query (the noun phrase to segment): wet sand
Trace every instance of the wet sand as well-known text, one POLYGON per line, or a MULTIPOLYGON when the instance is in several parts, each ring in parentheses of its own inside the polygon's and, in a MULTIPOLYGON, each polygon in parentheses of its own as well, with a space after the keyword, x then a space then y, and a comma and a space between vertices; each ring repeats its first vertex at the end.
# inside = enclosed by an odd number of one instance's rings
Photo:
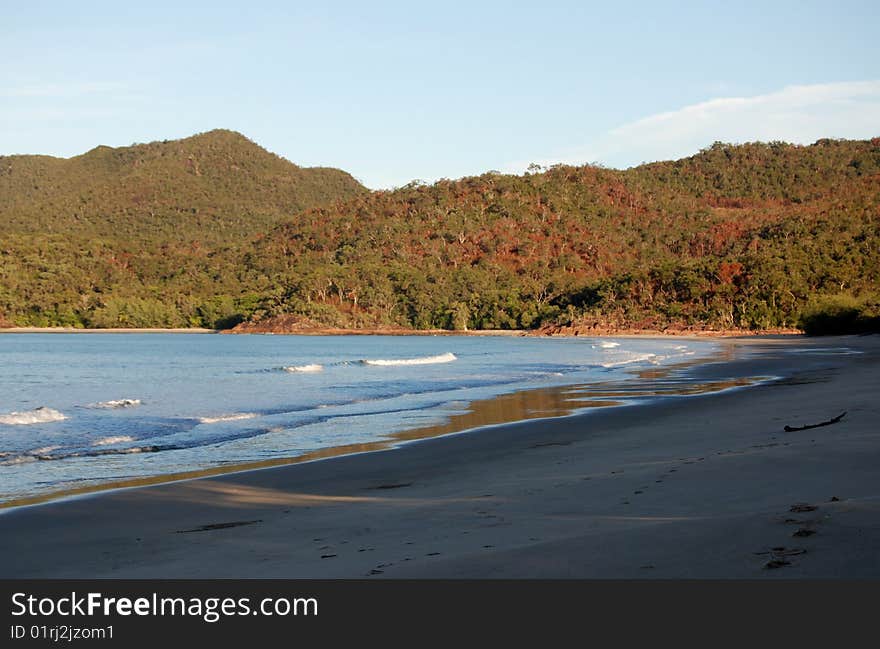
POLYGON ((737 360, 701 365, 691 371, 708 382, 740 377, 775 376, 783 379, 701 396, 663 397, 641 404, 552 419, 537 419, 420 441, 400 447, 308 463, 110 492, 0 513, 0 577, 502 578, 880 578, 880 372, 880 336, 817 339, 737 340, 737 360), (785 428, 826 422, 846 411, 839 423, 788 433, 785 428), (833 350, 846 347, 863 352, 843 355, 833 350), (794 352, 803 346, 821 350, 815 353, 794 352))

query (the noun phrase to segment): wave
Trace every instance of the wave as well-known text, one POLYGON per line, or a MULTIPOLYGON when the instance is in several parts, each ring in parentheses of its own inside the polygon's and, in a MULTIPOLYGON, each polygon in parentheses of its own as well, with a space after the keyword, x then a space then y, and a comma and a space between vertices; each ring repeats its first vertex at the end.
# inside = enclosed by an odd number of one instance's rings
POLYGON ((61 421, 67 419, 67 416, 60 412, 51 408, 45 407, 39 407, 30 411, 14 412, 0 415, 0 424, 13 425, 26 425, 61 421))
POLYGON ((114 409, 134 407, 138 406, 142 403, 140 399, 121 399, 117 400, 112 400, 90 404, 88 408, 105 409, 114 409))
POLYGON ((126 435, 121 435, 117 436, 111 436, 102 438, 95 441, 92 445, 95 446, 100 446, 111 445, 121 443, 126 443, 133 442, 134 438, 130 436, 126 435))
POLYGON ((260 416, 256 413, 235 413, 231 414, 228 414, 211 417, 202 417, 198 418, 198 421, 203 424, 209 424, 232 421, 251 419, 260 416))
POLYGON ((29 455, 39 456, 41 455, 45 455, 60 448, 60 445, 50 445, 52 446, 47 446, 36 449, 29 452, 29 455))
POLYGON ((432 356, 420 357, 409 359, 366 359, 361 361, 362 364, 373 366, 403 366, 447 363, 457 360, 457 357, 451 352, 441 354, 432 356))
POLYGON ((607 369, 640 362, 651 361, 653 362, 657 360, 657 355, 652 353, 647 353, 643 354, 636 354, 618 361, 603 363, 600 366, 607 369))
POLYGON ((294 366, 288 366, 283 368, 286 372, 293 373, 314 373, 323 371, 323 366, 319 364, 306 364, 308 365, 294 366))
POLYGON ((70 452, 47 455, 38 454, 34 451, 0 460, 0 466, 8 466, 41 461, 52 461, 83 457, 97 457, 113 455, 125 455, 145 453, 153 453, 168 450, 173 450, 179 447, 171 445, 149 445, 117 449, 113 448, 84 451, 80 450, 70 452))
POLYGON ((620 343, 611 341, 602 341, 597 345, 593 345, 594 348, 611 349, 619 347, 620 343))
POLYGON ((30 455, 21 455, 0 461, 0 465, 10 466, 15 465, 34 462, 38 461, 40 458, 36 456, 30 455))

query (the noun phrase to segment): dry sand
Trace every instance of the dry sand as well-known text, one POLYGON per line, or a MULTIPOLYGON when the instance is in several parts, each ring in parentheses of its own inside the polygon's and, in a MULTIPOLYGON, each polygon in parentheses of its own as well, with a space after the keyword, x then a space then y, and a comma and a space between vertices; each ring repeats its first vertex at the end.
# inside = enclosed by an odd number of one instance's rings
POLYGON ((781 376, 782 380, 709 395, 667 398, 641 405, 596 410, 587 414, 506 425, 413 443, 401 448, 263 470, 112 492, 0 513, 0 577, 484 578, 880 578, 880 337, 870 336, 813 340, 797 339, 736 341, 738 361, 702 365, 694 371, 707 379, 735 376, 781 376), (839 424, 786 433, 783 427, 823 422, 847 411, 839 424), (794 353, 797 347, 856 349, 862 353, 794 353))

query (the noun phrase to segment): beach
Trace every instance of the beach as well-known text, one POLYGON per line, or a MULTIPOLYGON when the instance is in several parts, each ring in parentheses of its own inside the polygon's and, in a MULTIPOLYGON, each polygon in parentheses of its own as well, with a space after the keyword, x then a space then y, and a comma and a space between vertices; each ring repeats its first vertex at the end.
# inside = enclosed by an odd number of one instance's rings
POLYGON ((542 578, 703 579, 880 578, 880 463, 879 336, 811 339, 785 337, 737 339, 734 359, 702 364, 689 370, 707 381, 740 377, 763 377, 755 385, 695 396, 674 396, 562 417, 504 424, 410 443, 400 447, 285 466, 105 492, 0 513, 0 576, 7 578, 542 578), (812 426, 843 414, 838 423, 788 432, 785 427, 812 426), (790 353, 794 343, 814 353, 790 353))

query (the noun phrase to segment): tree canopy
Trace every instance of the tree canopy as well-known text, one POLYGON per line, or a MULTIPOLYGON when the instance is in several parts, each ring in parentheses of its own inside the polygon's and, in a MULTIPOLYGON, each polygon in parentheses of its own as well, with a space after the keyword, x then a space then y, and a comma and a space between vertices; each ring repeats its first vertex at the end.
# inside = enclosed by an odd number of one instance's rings
POLYGON ((17 324, 89 326, 231 326, 241 321, 285 317, 326 326, 473 329, 587 325, 613 329, 765 329, 795 326, 825 298, 842 295, 855 301, 875 299, 880 274, 880 141, 821 140, 807 147, 779 143, 715 144, 692 157, 619 171, 591 166, 558 166, 520 176, 492 173, 429 185, 414 183, 394 191, 367 192, 342 171, 302 169, 267 153, 235 133, 219 131, 176 142, 94 150, 79 159, 0 158, 0 314, 17 324))

